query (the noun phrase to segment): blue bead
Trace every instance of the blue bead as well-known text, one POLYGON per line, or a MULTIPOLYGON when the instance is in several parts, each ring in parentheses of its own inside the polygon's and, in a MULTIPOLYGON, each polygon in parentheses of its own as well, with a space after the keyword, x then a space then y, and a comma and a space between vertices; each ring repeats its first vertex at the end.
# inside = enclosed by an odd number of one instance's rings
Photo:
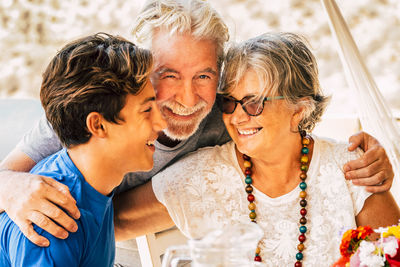
POLYGON ((307 188, 307 184, 305 182, 301 182, 299 185, 300 189, 305 190, 307 188))
POLYGON ((303 254, 300 252, 296 254, 296 259, 298 260, 302 260, 303 258, 303 254))
POLYGON ((309 153, 309 149, 307 147, 303 147, 301 151, 303 154, 308 154, 309 153))
POLYGON ((300 226, 299 231, 302 233, 306 233, 307 229, 307 227, 305 226, 300 226))
POLYGON ((245 182, 247 184, 252 184, 252 178, 250 177, 246 177, 245 182))

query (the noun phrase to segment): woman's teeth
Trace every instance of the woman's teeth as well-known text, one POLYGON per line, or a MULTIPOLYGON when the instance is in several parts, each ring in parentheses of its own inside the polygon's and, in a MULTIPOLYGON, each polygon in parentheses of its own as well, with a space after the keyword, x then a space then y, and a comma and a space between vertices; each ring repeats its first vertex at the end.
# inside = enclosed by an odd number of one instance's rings
POLYGON ((242 135, 251 135, 256 133, 261 129, 252 129, 240 130, 238 129, 239 134, 242 135))

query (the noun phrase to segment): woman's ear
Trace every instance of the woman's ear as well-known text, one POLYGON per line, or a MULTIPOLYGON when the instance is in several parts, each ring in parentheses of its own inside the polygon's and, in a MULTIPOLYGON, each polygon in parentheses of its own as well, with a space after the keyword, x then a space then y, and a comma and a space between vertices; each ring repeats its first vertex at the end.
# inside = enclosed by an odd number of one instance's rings
POLYGON ((105 119, 104 118, 100 113, 96 112, 92 112, 90 113, 89 113, 86 119, 86 126, 88 130, 91 134, 93 136, 99 137, 100 138, 104 138, 106 135, 105 119))
POLYGON ((294 131, 292 132, 298 132, 298 128, 299 124, 303 119, 305 115, 307 102, 308 100, 309 102, 308 98, 305 97, 301 99, 300 98, 299 103, 293 113, 290 124, 290 129, 294 131))

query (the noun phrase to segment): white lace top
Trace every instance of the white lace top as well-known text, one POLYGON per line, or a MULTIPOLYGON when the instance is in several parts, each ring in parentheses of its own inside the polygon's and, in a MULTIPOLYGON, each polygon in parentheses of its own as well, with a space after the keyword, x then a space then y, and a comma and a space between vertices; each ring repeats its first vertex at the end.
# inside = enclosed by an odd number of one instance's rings
MULTIPOLYGON (((209 232, 217 228, 242 221, 249 222, 247 194, 245 190, 244 176, 237 161, 233 141, 221 146, 204 148, 192 153, 152 178, 153 189, 158 200, 166 206, 173 220, 179 229, 189 238, 200 238, 209 232)), ((329 266, 340 257, 339 247, 343 230, 356 226, 355 217, 361 210, 365 201, 370 195, 361 187, 355 186, 350 182, 344 179, 342 168, 347 161, 357 158, 357 153, 348 152, 346 144, 313 136, 315 141, 313 154, 308 173, 307 184, 307 229, 303 262, 303 266, 329 266)), ((257 218, 257 222, 266 233, 260 244, 262 260, 269 266, 294 266, 298 243, 300 214, 299 195, 300 190, 297 186, 293 191, 279 197, 271 198, 254 188, 257 218)))

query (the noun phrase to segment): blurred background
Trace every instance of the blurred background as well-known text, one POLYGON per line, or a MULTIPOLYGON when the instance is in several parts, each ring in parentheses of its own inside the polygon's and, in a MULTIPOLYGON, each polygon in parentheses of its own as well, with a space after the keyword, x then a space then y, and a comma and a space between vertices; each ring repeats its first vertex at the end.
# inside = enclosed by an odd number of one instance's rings
MULTIPOLYGON (((0 98, 38 98, 41 79, 41 74, 51 58, 66 43, 79 37, 101 31, 121 35, 132 40, 131 29, 136 16, 145 0, 98 0, 94 1, 84 0, 0 0, 0 98)), ((319 0, 284 0, 280 1, 270 0, 209 0, 225 20, 230 28, 231 40, 235 41, 249 38, 267 31, 291 31, 305 35, 309 40, 319 63, 321 84, 326 92, 334 97, 327 113, 342 114, 356 113, 352 92, 348 89, 337 53, 335 43, 330 34, 326 16, 319 0)), ((398 114, 400 107, 400 0, 358 0, 352 1, 338 0, 337 3, 345 17, 363 57, 377 84, 394 111, 398 114)))

